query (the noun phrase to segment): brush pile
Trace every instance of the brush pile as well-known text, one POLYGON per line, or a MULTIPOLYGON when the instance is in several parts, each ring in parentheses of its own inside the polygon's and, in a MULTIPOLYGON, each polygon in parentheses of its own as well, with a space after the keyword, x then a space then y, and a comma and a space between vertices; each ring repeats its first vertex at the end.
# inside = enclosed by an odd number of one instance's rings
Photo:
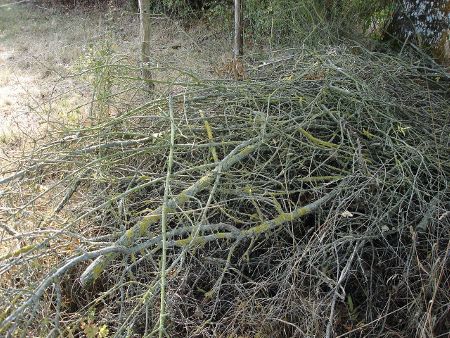
POLYGON ((311 51, 288 50, 249 70, 247 81, 194 81, 185 92, 156 100, 94 126, 62 131, 54 141, 38 147, 15 163, 15 172, 4 172, 0 187, 3 201, 2 245, 17 245, 1 258, 0 328, 3 336, 85 336, 149 337, 163 330, 167 337, 444 337, 449 331, 448 315, 450 299, 448 259, 450 207, 449 192, 449 76, 443 71, 413 60, 371 52, 359 47, 342 47, 311 51))

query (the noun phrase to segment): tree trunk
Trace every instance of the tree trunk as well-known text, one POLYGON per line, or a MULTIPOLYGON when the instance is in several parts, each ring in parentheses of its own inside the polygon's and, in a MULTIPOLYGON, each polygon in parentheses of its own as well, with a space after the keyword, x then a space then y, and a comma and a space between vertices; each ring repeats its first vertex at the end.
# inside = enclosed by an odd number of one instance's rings
POLYGON ((144 82, 147 84, 149 90, 154 90, 154 84, 152 81, 152 75, 150 69, 150 32, 150 19, 149 15, 150 7, 150 0, 138 0, 140 17, 140 28, 141 48, 142 74, 144 82))
POLYGON ((444 64, 450 64, 449 22, 450 8, 450 0, 401 0, 399 7, 394 16, 392 22, 388 28, 389 33, 408 42, 413 42, 417 44, 421 47, 430 48, 437 59, 444 64))
POLYGON ((234 9, 235 23, 234 42, 234 46, 233 55, 235 60, 236 60, 241 56, 243 55, 243 34, 242 5, 242 1, 240 0, 234 0, 234 9))
POLYGON ((233 71, 233 75, 236 80, 242 80, 246 78, 245 69, 242 61, 243 49, 243 23, 242 4, 243 0, 234 0, 234 14, 235 18, 234 33, 233 59, 232 63, 233 71))

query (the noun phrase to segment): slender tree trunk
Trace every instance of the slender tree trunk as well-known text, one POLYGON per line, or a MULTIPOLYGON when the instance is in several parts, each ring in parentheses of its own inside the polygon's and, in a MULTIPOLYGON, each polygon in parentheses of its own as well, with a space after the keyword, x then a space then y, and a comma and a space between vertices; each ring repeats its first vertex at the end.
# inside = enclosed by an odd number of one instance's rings
POLYGON ((236 60, 241 56, 243 55, 243 27, 242 4, 242 0, 234 0, 234 7, 235 23, 234 42, 234 46, 233 55, 235 60, 236 60))
POLYGON ((234 35, 233 58, 233 63, 232 61, 234 79, 238 80, 242 80, 246 78, 245 70, 244 65, 242 60, 243 52, 243 15, 242 6, 243 0, 234 0, 234 10, 235 20, 234 35))
POLYGON ((140 28, 141 48, 142 74, 143 78, 147 85, 150 91, 154 89, 154 84, 152 81, 152 75, 149 69, 150 63, 150 34, 151 32, 149 12, 150 10, 150 0, 138 0, 140 16, 140 28))

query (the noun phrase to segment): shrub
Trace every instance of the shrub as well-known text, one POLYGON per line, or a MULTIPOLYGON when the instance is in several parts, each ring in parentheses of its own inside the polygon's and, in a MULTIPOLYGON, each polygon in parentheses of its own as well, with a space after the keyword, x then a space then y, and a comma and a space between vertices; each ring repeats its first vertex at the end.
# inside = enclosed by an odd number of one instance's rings
POLYGON ((365 31, 369 26, 376 14, 395 3, 395 0, 366 1, 362 0, 346 0, 340 1, 330 0, 247 0, 245 11, 248 28, 256 38, 264 38, 269 36, 273 42, 294 42, 299 40, 304 41, 306 37, 315 40, 319 37, 337 35, 332 33, 340 32, 342 33, 349 32, 353 34, 365 31))

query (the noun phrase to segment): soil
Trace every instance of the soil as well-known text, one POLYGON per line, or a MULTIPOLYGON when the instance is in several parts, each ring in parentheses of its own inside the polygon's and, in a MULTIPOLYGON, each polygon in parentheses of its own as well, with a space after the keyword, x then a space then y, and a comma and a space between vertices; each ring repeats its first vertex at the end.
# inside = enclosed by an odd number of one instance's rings
MULTIPOLYGON (((121 62, 139 69, 139 26, 137 13, 111 7, 106 10, 88 9, 73 9, 69 11, 59 8, 46 8, 31 2, 11 2, 7 0, 0 0, 0 160, 4 167, 16 150, 23 150, 30 139, 34 142, 47 136, 53 123, 83 122, 78 117, 74 118, 73 108, 85 104, 82 109, 76 109, 76 113, 85 116, 89 109, 89 102, 92 98, 93 84, 85 77, 77 76, 81 68, 89 67, 88 58, 103 48, 104 41, 108 41, 114 54, 121 62)), ((214 32, 209 24, 202 21, 185 29, 181 23, 165 17, 155 16, 153 20, 151 47, 154 66, 163 69, 154 73, 154 78, 169 82, 180 79, 180 74, 177 69, 191 70, 198 76, 209 78, 217 76, 217 69, 231 57, 231 41, 219 31, 214 32)), ((166 94, 164 86, 159 85, 156 90, 162 95, 166 94)), ((131 107, 135 102, 129 104, 122 102, 123 107, 131 107)), ((177 92, 183 88, 171 88, 177 92)))

